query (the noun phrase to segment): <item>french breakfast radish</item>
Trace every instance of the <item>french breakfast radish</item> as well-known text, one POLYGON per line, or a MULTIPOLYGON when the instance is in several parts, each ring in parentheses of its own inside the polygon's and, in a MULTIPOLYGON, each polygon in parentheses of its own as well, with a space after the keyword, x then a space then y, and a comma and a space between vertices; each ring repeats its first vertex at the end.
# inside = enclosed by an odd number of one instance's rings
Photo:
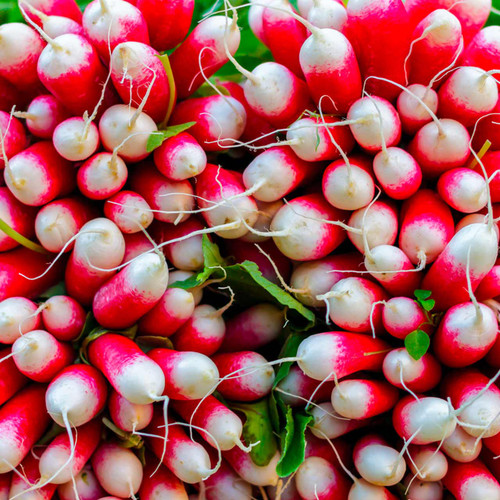
POLYGON ((68 296, 62 295, 56 295, 51 297, 44 303, 41 315, 45 328, 57 339, 61 341, 71 341, 76 339, 80 334, 84 325, 86 317, 86 313, 83 307, 75 300, 68 296))
POLYGON ((0 359, 2 360, 0 364, 0 404, 3 404, 13 396, 28 383, 28 378, 18 370, 11 356, 11 348, 5 348, 0 351, 0 359))
POLYGON ((496 26, 489 26, 480 30, 472 39, 465 49, 462 59, 462 63, 467 66, 471 66, 478 67, 486 71, 495 70, 500 52, 500 29, 496 26))
POLYGON ((144 198, 135 192, 123 190, 110 197, 105 203, 104 210, 106 217, 115 222, 122 232, 126 234, 131 234, 141 231, 149 226, 153 221, 153 214, 148 204, 144 198))
POLYGON ((0 132, 2 136, 0 147, 1 145, 0 168, 5 168, 5 158, 9 159, 26 148, 29 142, 24 128, 22 124, 18 119, 6 112, 0 110, 0 132))
POLYGON ((0 302, 0 342, 3 344, 12 344, 18 337, 27 332, 37 329, 41 326, 41 317, 38 313, 38 307, 36 303, 24 297, 10 297, 0 302))
POLYGON ((166 467, 162 464, 158 469, 154 455, 146 454, 146 463, 144 467, 143 479, 139 491, 140 498, 146 500, 152 500, 164 497, 170 500, 189 500, 185 488, 185 487, 180 479, 166 467))
POLYGON ((43 94, 34 98, 30 103, 26 112, 20 115, 26 119, 26 125, 29 131, 35 136, 44 139, 51 139, 54 130, 58 124, 69 117, 69 114, 60 101, 51 94, 43 94))
POLYGON ((141 430, 148 426, 153 416, 153 406, 151 403, 145 404, 133 404, 114 390, 112 390, 108 402, 109 412, 114 424, 123 431, 128 432, 134 432, 137 430, 141 430))
POLYGON ((99 145, 99 133, 97 127, 93 122, 89 122, 79 117, 72 117, 58 124, 54 130, 52 138, 53 143, 56 150, 62 157, 70 161, 81 161, 85 160, 95 153, 99 145))
POLYGON ((402 125, 402 129, 406 134, 413 135, 424 125, 432 121, 432 117, 420 101, 422 101, 432 113, 436 114, 438 107, 438 96, 435 91, 420 84, 414 84, 407 87, 408 92, 402 91, 397 100, 397 109, 402 125))
POLYGON ((72 480, 59 486, 57 490, 60 500, 93 500, 101 498, 106 494, 99 483, 89 464, 87 464, 81 472, 74 477, 74 483, 72 480))

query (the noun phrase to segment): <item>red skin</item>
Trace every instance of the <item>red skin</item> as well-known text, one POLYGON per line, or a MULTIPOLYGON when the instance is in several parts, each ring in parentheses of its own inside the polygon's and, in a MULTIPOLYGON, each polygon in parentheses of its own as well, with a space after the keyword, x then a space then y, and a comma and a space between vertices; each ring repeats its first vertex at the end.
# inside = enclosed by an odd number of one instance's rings
POLYGON ((150 36, 151 46, 160 51, 170 50, 180 43, 188 33, 193 14, 194 6, 194 0, 177 0, 169 2, 165 2, 162 0, 137 0, 136 5, 142 13, 146 21, 150 36))
POLYGON ((137 256, 143 253, 152 249, 153 247, 142 231, 131 234, 124 234, 125 244, 125 254, 122 262, 128 262, 137 256))
MULTIPOLYGON (((82 14, 75 0, 39 0, 31 3, 35 7, 43 13, 47 15, 55 15, 69 18, 81 24, 82 14)), ((37 16, 26 8, 26 12, 29 13, 29 17, 39 24, 42 24, 37 16)))
MULTIPOLYGON (((482 451, 480 455, 480 460, 484 463, 495 478, 500 478, 500 461, 494 457, 499 455, 493 453, 487 448, 483 447, 482 451)), ((485 440, 483 442, 485 445, 485 440)))
MULTIPOLYGON (((119 226, 121 231, 124 233, 129 233, 131 229, 120 227, 120 217, 126 209, 127 204, 133 206, 134 202, 145 203, 144 197, 132 191, 122 190, 110 197, 104 204, 104 212, 105 216, 119 226)), ((138 224, 136 225, 133 232, 142 232, 138 224)), ((146 223, 140 220, 141 223, 146 227, 146 223)))
MULTIPOLYGON (((108 71, 100 61, 98 53, 91 43, 84 36, 73 34, 67 34, 57 38, 63 42, 60 37, 64 37, 64 43, 70 46, 81 46, 84 52, 79 59, 73 60, 71 65, 68 64, 60 68, 56 76, 49 75, 47 71, 47 64, 57 65, 57 52, 52 55, 49 52, 45 58, 43 53, 38 61, 38 74, 45 87, 74 115, 81 115, 86 111, 92 113, 101 96, 102 90, 102 85, 106 80, 108 71)), ((117 101, 115 94, 108 85, 104 102, 100 109, 105 109, 117 101)))
MULTIPOLYGON (((225 492, 230 487, 235 489, 235 485, 241 484, 243 480, 228 464, 225 460, 222 460, 220 468, 204 481, 206 488, 205 497, 206 495, 206 500, 219 500, 219 496, 220 492, 225 492)), ((214 458, 212 458, 212 463, 215 464, 214 458)))
POLYGON ((10 112, 13 106, 19 107, 23 108, 26 103, 27 99, 25 95, 18 91, 16 87, 6 79, 0 76, 0 111, 10 112))
MULTIPOLYGON (((144 470, 143 480, 138 493, 141 499, 146 500, 157 500, 161 498, 169 498, 170 494, 174 498, 182 498, 183 494, 187 499, 187 495, 183 482, 178 479, 168 468, 162 465, 157 469, 158 459, 147 452, 146 459, 146 464, 144 470)), ((174 428, 169 428, 169 431, 174 428)))
MULTIPOLYGON (((376 2, 365 2, 364 7, 355 12, 347 6, 348 18, 348 37, 354 47, 363 79, 373 75, 388 79, 405 86, 404 62, 410 48, 411 30, 410 21, 405 8, 401 0, 380 0, 376 2)), ((400 93, 400 89, 390 84, 373 79, 368 81, 366 88, 368 93, 385 98, 390 101, 394 101, 400 93)))
MULTIPOLYGON (((486 362, 491 366, 495 368, 500 369, 500 332, 498 333, 496 341, 488 353, 485 358, 486 362)), ((500 454, 500 450, 499 453, 497 454, 500 454)))
POLYGON ((53 132, 57 125, 71 116, 61 103, 51 94, 43 94, 34 98, 29 104, 27 111, 28 113, 36 111, 37 116, 41 116, 45 117, 45 123, 43 127, 34 126, 32 120, 28 119, 26 121, 26 126, 32 134, 43 139, 52 139, 53 132))
POLYGON ((40 278, 35 280, 29 280, 20 275, 22 274, 29 277, 35 277, 45 272, 53 257, 38 253, 22 247, 2 254, 0 261, 0 281, 2 285, 0 292, 0 301, 10 297, 21 296, 29 298, 33 298, 38 296, 43 292, 61 280, 64 268, 64 259, 59 259, 47 274, 40 278))
POLYGON ((0 474, 0 498, 3 500, 8 500, 8 496, 10 487, 12 474, 11 473, 7 473, 5 474, 0 474))
POLYGON ((24 376, 17 368, 12 357, 5 359, 3 359, 11 353, 10 347, 0 350, 0 358, 2 361, 0 364, 0 404, 3 404, 13 396, 23 387, 28 383, 29 379, 24 376))
MULTIPOLYGON (((307 30, 303 24, 288 14, 279 10, 275 9, 271 6, 265 8, 262 12, 262 26, 265 43, 270 50, 275 61, 285 66, 299 77, 303 76, 299 61, 299 55, 300 49, 307 37, 307 30), (287 43, 283 43, 285 39, 287 43)), ((287 9, 289 4, 283 2, 274 5, 287 9)))
MULTIPOLYGON (((26 206, 20 202, 12 195, 7 187, 0 187, 0 217, 13 229, 24 236, 30 239, 34 236, 34 218, 36 212, 34 208, 26 206)), ((15 240, 0 232, 0 252, 11 250, 19 245, 15 240)))
POLYGON ((3 151, 7 158, 8 159, 27 148, 29 141, 25 129, 20 121, 6 112, 0 110, 0 132, 3 136, 3 148, 2 155, 0 155, 0 169, 4 169, 5 165, 3 151))
MULTIPOLYGON (((490 115, 478 121, 472 141, 472 146, 475 151, 479 151, 488 139, 492 144, 490 148, 490 152, 483 156, 482 161, 485 162, 485 158, 489 155, 493 155, 493 152, 500 150, 500 97, 495 107, 492 111, 490 115)), ((492 196, 495 189, 495 183, 499 181, 497 178, 494 178, 491 184, 492 196)), ((470 130, 471 136, 473 131, 473 127, 470 130)))
POLYGON ((496 26, 487 27, 478 32, 469 43, 462 57, 462 64, 466 66, 472 66, 481 68, 486 71, 490 71, 496 69, 498 65, 498 59, 500 56, 500 29, 496 26))
POLYGON ((495 456, 500 455, 500 434, 495 434, 497 435, 488 438, 484 438, 483 443, 495 456))
POLYGON ((448 471, 443 480, 443 484, 452 494, 456 500, 466 500, 471 497, 466 493, 467 483, 472 480, 481 478, 489 483, 496 485, 497 489, 497 494, 500 493, 500 485, 495 477, 481 461, 477 459, 471 462, 465 463, 460 463, 448 458, 448 471))
MULTIPOLYGON (((320 457, 330 462, 337 467, 341 467, 337 457, 330 444, 326 439, 322 439, 315 436, 308 430, 306 430, 305 437, 306 446, 305 449, 305 458, 315 456, 320 457)), ((343 463, 346 467, 350 467, 352 463, 352 444, 348 444, 348 442, 339 438, 331 440, 343 463)), ((355 424, 366 425, 360 421, 359 421, 355 424)), ((356 425, 356 429, 360 427, 360 425, 356 425)))
POLYGON ((61 341, 71 341, 76 339, 82 331, 86 318, 86 312, 82 306, 74 299, 68 296, 54 296, 47 301, 46 305, 41 314, 45 328, 55 337, 61 341), (65 314, 59 319, 61 312, 62 308, 65 314))
POLYGON ((477 178, 479 182, 485 178, 479 171, 475 172, 465 166, 461 168, 453 169, 449 170, 441 175, 438 181, 437 190, 442 199, 452 208, 463 213, 470 213, 473 211, 461 205, 460 200, 460 186, 466 186, 470 180, 477 178))
MULTIPOLYGON (((39 461, 33 454, 29 454, 23 461, 20 467, 26 479, 24 479, 21 475, 13 474, 12 479, 11 486, 9 494, 14 496, 14 491, 18 496, 21 490, 22 491, 27 489, 38 482, 40 478, 39 465, 39 461)), ((36 491, 37 499, 42 500, 49 500, 53 498, 57 485, 48 483, 42 488, 37 488, 36 491)), ((31 495, 28 492, 26 496, 31 495)))
MULTIPOLYGON (((27 456, 30 450, 44 433, 51 419, 46 410, 45 403, 45 397, 46 385, 32 384, 20 391, 0 408, 0 430, 2 436, 9 436, 13 442, 17 442, 17 447, 23 458, 27 456)), ((12 466, 17 467, 18 463, 13 463, 12 466)))
POLYGON ((414 330, 418 328, 424 329, 424 331, 430 330, 430 325, 423 325, 428 321, 421 307, 412 299, 395 296, 387 301, 382 311, 382 318, 384 329, 391 335, 399 339, 403 339, 414 330), (397 303, 400 300, 404 300, 408 302, 408 307, 412 307, 413 309, 410 314, 405 316, 405 323, 393 322, 390 315, 390 306, 392 301, 397 303))
POLYGON ((135 414, 140 416, 139 418, 140 422, 135 422, 137 426, 135 429, 142 429, 149 424, 153 414, 153 404, 139 405, 134 405, 116 391, 112 390, 108 399, 108 410, 111 418, 114 424, 125 432, 131 432, 131 422, 129 416, 135 409, 135 414), (139 407, 143 407, 140 410, 139 407))
MULTIPOLYGON (((487 174, 488 178, 492 177, 492 178, 489 184, 492 203, 500 202, 500 151, 495 151, 492 143, 492 151, 486 153, 481 159, 487 174)), ((474 170, 483 176, 483 172, 481 166, 477 165, 474 170)), ((490 117, 493 121, 498 121, 500 115, 490 117)))

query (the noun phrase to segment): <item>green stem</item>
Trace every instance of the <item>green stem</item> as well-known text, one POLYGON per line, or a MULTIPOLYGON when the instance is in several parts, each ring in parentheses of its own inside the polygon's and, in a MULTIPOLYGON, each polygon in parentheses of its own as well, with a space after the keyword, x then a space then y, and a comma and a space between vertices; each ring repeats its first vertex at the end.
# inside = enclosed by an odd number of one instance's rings
POLYGON ((166 115, 163 121, 158 128, 162 129, 166 127, 173 111, 176 101, 176 87, 174 78, 173 74, 169 60, 168 54, 164 54, 158 57, 161 61, 166 72, 169 86, 169 100, 166 115))
POLYGON ((33 251, 44 254, 50 253, 40 245, 33 242, 16 231, 7 224, 4 220, 0 218, 0 231, 3 231, 8 236, 16 241, 16 242, 33 251))

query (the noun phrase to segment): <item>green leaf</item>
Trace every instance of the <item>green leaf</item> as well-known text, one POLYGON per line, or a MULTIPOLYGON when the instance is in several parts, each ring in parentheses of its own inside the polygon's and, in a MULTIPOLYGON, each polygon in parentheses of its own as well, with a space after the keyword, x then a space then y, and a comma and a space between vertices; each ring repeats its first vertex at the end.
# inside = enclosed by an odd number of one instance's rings
MULTIPOLYGON (((296 356, 298 347, 304 338, 303 333, 299 332, 291 332, 287 337, 284 345, 279 355, 279 358, 292 357, 296 356)), ((274 381, 273 388, 277 387, 280 381, 284 379, 288 374, 293 363, 294 362, 286 362, 281 364, 279 368, 274 381)))
POLYGON ((433 299, 427 299, 429 300, 421 301, 420 300, 420 305, 428 312, 429 312, 434 308, 436 301, 433 299))
POLYGON ((230 404, 230 408, 243 413, 246 418, 243 428, 242 435, 247 446, 259 442, 250 450, 250 456, 253 462, 259 466, 264 466, 268 464, 277 451, 277 443, 271 425, 271 421, 269 413, 268 401, 265 399, 249 404, 230 404))
POLYGON ((493 0, 492 5, 493 8, 488 19, 486 23, 486 26, 495 25, 500 25, 500 0, 493 0))
POLYGON ((0 231, 5 233, 6 235, 14 240, 18 243, 27 248, 38 253, 47 254, 49 253, 45 248, 38 244, 30 240, 15 230, 7 224, 4 220, 0 218, 0 231))
POLYGON ((422 301, 427 299, 431 296, 432 292, 428 290, 415 289, 414 294, 417 300, 422 301))
POLYGON ((406 348, 411 357, 418 360, 423 357, 429 348, 430 344, 430 338, 428 334, 422 330, 418 329, 412 332, 405 337, 404 342, 406 348))
POLYGON ((51 287, 41 294, 40 297, 42 299, 46 299, 59 295, 65 295, 67 294, 66 290, 65 283, 66 282, 62 281, 51 287))
MULTIPOLYGON (((191 97, 206 97, 214 95, 218 95, 218 93, 212 86, 205 82, 198 89, 191 97)), ((225 87, 221 85, 212 82, 213 86, 223 95, 230 96, 229 90, 225 87)))
POLYGON ((286 424, 281 436, 281 456, 276 468, 277 474, 281 477, 286 477, 294 473, 303 462, 305 457, 305 431, 308 424, 312 421, 313 417, 302 412, 298 412, 294 413, 291 407, 288 407, 286 414, 286 424))
POLYGON ((146 148, 148 152, 152 152, 153 150, 157 148, 167 139, 173 137, 190 128, 197 123, 193 121, 182 124, 170 126, 163 130, 159 130, 150 134, 148 138, 146 148))

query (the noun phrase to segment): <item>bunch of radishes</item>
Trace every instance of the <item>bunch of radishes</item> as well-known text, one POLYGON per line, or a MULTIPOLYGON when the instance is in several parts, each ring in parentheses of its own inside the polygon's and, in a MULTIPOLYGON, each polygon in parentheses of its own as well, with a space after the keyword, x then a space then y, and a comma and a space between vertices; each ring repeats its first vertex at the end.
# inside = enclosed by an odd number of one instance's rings
POLYGON ((500 500, 500 336, 500 270, 497 219, 500 209, 500 101, 496 74, 500 72, 500 26, 483 27, 491 9, 491 0, 353 0, 298 0, 297 10, 286 0, 258 0, 236 7, 226 0, 218 4, 191 30, 194 0, 92 0, 82 14, 74 0, 23 0, 18 4, 26 22, 0 25, 0 393, 0 500, 188 499, 439 500, 448 494, 459 500, 500 500), (235 58, 242 36, 238 22, 245 12, 254 34, 273 56, 250 70, 235 58), (271 418, 282 446, 256 461, 256 450, 276 441, 263 430, 271 418), (227 62, 242 75, 239 83, 217 75, 227 62), (263 276, 242 265, 243 260, 256 262, 263 276), (302 332, 296 311, 310 318, 302 332))

